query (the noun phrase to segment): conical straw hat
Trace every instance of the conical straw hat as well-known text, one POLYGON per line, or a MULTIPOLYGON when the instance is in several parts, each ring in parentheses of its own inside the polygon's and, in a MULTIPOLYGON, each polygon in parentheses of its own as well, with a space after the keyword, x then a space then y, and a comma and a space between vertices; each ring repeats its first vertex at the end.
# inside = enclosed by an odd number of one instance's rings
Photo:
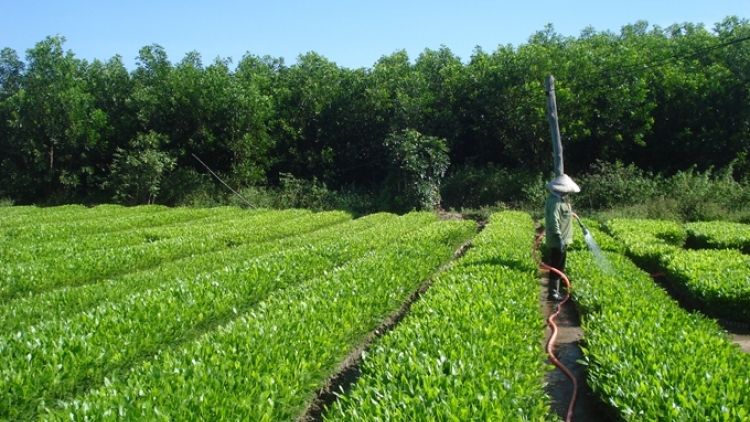
POLYGON ((556 177, 545 185, 550 191, 557 192, 565 194, 574 193, 580 193, 580 188, 570 177, 565 174, 556 177))

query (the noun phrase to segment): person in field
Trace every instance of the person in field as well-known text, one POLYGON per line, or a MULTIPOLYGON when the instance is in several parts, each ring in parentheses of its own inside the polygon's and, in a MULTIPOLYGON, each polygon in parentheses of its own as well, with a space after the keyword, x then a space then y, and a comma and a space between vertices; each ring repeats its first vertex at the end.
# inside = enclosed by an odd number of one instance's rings
MULTIPOLYGON (((567 199, 567 194, 580 192, 580 188, 569 176, 562 174, 546 184, 546 188, 551 192, 545 202, 545 230, 546 244, 550 252, 548 265, 562 272, 565 270, 567 246, 573 242, 573 214, 571 206, 567 199)), ((548 282, 548 300, 559 301, 563 298, 560 289, 561 276, 553 271, 549 271, 548 282)))

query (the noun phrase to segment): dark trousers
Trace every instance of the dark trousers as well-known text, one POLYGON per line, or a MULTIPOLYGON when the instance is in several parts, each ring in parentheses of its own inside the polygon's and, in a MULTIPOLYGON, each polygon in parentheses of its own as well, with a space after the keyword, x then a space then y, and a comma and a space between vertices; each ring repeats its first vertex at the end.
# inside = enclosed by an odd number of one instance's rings
MULTIPOLYGON (((562 272, 566 271, 565 270, 566 258, 566 250, 562 250, 559 248, 550 248, 550 254, 549 265, 554 268, 562 272)), ((549 284, 552 288, 556 285, 557 281, 561 278, 557 273, 553 271, 549 271, 549 277, 548 275, 549 284)))

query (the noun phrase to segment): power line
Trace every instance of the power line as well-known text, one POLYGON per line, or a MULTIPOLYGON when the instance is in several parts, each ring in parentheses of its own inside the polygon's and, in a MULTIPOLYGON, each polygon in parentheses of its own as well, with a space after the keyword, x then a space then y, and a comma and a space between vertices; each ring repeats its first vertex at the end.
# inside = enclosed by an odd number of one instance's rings
MULTIPOLYGON (((655 59, 649 62, 624 66, 617 68, 621 71, 626 71, 632 69, 650 69, 663 66, 670 63, 670 61, 675 61, 700 57, 711 51, 737 44, 750 40, 750 36, 745 36, 729 41, 702 48, 690 54, 676 54, 669 56, 655 59)), ((615 68, 605 69, 606 70, 614 69, 615 68)))

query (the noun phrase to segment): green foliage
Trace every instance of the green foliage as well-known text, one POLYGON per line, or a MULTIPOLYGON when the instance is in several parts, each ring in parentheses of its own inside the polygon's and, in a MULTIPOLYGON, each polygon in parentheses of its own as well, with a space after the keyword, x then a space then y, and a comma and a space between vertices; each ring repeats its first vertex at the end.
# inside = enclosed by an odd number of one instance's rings
POLYGON ((723 221, 713 221, 709 222, 692 222, 686 223, 687 236, 686 245, 692 248, 699 249, 705 248, 718 249, 736 249, 741 251, 746 254, 750 254, 750 225, 746 224, 723 221))
POLYGON ((724 220, 733 221, 741 221, 750 218, 750 210, 746 205, 750 200, 750 186, 745 182, 735 180, 732 176, 734 164, 730 165, 719 171, 708 170, 698 173, 694 168, 684 171, 680 171, 669 177, 647 173, 631 165, 625 166, 618 162, 612 164, 599 162, 591 168, 591 172, 578 177, 583 192, 575 195, 576 205, 588 212, 601 215, 600 220, 615 218, 635 218, 686 221, 724 220))
POLYGON ((750 256, 744 254, 737 250, 726 249, 722 250, 682 250, 674 251, 662 257, 661 264, 670 275, 675 279, 673 284, 677 285, 679 291, 685 294, 689 301, 706 314, 712 317, 723 318, 733 321, 750 322, 750 285, 747 278, 750 273, 750 256))
POLYGON ((3 189, 7 194, 26 202, 39 198, 46 200, 76 196, 79 188, 86 186, 98 163, 90 159, 97 157, 89 151, 96 150, 108 121, 106 112, 98 108, 95 99, 89 90, 85 76, 86 64, 75 58, 72 52, 63 50, 64 37, 47 37, 27 52, 27 65, 22 67, 6 49, 3 58, 3 91, 1 107, 4 119, 1 140, 4 153, 2 164, 3 189))
POLYGON ((393 205, 400 210, 415 208, 430 210, 440 207, 440 185, 449 165, 448 149, 445 140, 431 136, 425 136, 413 129, 406 129, 397 133, 392 133, 383 141, 389 152, 390 168, 388 177, 386 181, 384 195, 393 197, 393 205))
MULTIPOLYGON (((344 187, 336 191, 330 189, 323 183, 315 179, 309 181, 297 178, 290 174, 282 174, 279 187, 249 187, 240 190, 241 195, 256 207, 264 207, 277 209, 296 208, 303 208, 317 210, 346 210, 358 215, 363 215, 379 211, 378 207, 374 203, 372 194, 356 187, 344 187)), ((240 206, 246 206, 245 202, 233 195, 229 197, 228 202, 240 206)))
MULTIPOLYGON (((750 34, 750 22, 730 16, 710 30, 699 24, 686 23, 662 28, 642 21, 626 26, 618 33, 585 28, 578 37, 562 37, 550 24, 518 47, 500 46, 489 53, 477 48, 466 63, 445 47, 424 50, 413 62, 404 50, 383 56, 371 68, 343 69, 315 52, 304 53, 291 66, 276 58, 244 55, 233 70, 231 60, 218 58, 206 66, 195 51, 174 62, 161 45, 144 46, 138 53, 136 69, 129 73, 119 57, 88 63, 63 50, 64 37, 47 37, 27 51, 25 61, 7 47, 0 54, 0 195, 21 204, 97 203, 117 195, 119 201, 149 202, 148 187, 140 188, 135 199, 133 185, 118 187, 113 183, 132 183, 132 178, 113 176, 111 164, 128 162, 122 151, 133 151, 132 140, 158 133, 159 145, 144 160, 158 163, 169 157, 182 172, 204 171, 191 156, 195 153, 235 187, 274 191, 284 173, 337 192, 342 189, 373 192, 381 209, 429 209, 441 203, 440 167, 449 163, 457 167, 444 191, 446 207, 457 209, 492 206, 501 202, 531 210, 542 187, 529 185, 528 175, 546 174, 552 167, 543 83, 546 75, 554 74, 567 173, 579 181, 583 189, 579 206, 602 212, 625 206, 627 212, 692 221, 714 219, 750 220, 748 201, 750 92, 746 88, 750 43, 737 41, 750 34), (395 145, 412 143, 404 129, 420 134, 431 147, 405 155, 395 145), (389 145, 384 139, 403 139, 389 145), (519 181, 508 176, 521 173, 519 181)), ((170 203, 226 203, 229 196, 213 193, 202 183, 175 183, 162 184, 158 195, 170 203)))
POLYGON ((164 137, 152 132, 145 135, 140 134, 131 144, 129 150, 119 149, 113 155, 113 161, 110 167, 111 173, 109 180, 105 182, 105 186, 113 186, 115 193, 113 199, 118 202, 130 205, 153 203, 160 191, 162 179, 167 173, 173 170, 176 164, 176 159, 160 149, 160 144, 164 142, 164 137))
MULTIPOLYGON (((263 249, 256 249, 255 258, 242 258, 242 253, 237 253, 221 267, 216 268, 217 256, 183 262, 185 269, 178 272, 181 277, 169 276, 170 283, 154 289, 166 281, 153 274, 143 274, 135 279, 115 279, 113 283, 102 283, 101 287, 110 292, 118 291, 119 295, 97 303, 90 303, 85 312, 64 312, 43 321, 38 320, 26 333, 35 339, 56 338, 60 341, 30 342, 15 336, 15 332, 4 332, 0 335, 7 350, 16 350, 21 362, 31 352, 36 358, 33 364, 19 366, 7 361, 1 366, 3 391, 11 391, 7 400, 0 404, 0 415, 16 419, 35 411, 33 403, 41 398, 54 398, 73 391, 95 372, 97 381, 131 364, 140 356, 153 355, 168 341, 174 341, 207 324, 211 325, 213 319, 232 315, 243 306, 256 303, 265 295, 287 283, 295 283, 355 258, 369 250, 373 240, 389 246, 388 241, 412 228, 411 224, 435 219, 429 215, 416 215, 404 220, 401 227, 380 227, 377 235, 361 237, 356 229, 348 234, 342 227, 307 247, 305 240, 296 239, 284 250, 272 251, 262 258, 263 249), (5 376, 13 373, 12 380, 5 376)), ((216 227, 205 226, 203 230, 194 230, 195 226, 183 226, 183 234, 193 232, 193 240, 184 240, 197 252, 206 252, 204 245, 213 243, 215 249, 229 249, 240 244, 249 244, 250 251, 256 242, 296 235, 350 220, 346 213, 336 212, 319 215, 297 209, 296 214, 302 218, 289 220, 290 212, 250 214, 245 218, 221 221, 216 227)), ((66 308, 88 299, 89 292, 73 291, 61 305, 66 308)), ((366 220, 353 227, 371 227, 366 220)), ((169 255, 163 255, 161 262, 169 261, 169 255)), ((214 214, 216 209, 199 211, 214 214)), ((374 216, 376 223, 384 220, 374 216)), ((134 265, 139 262, 135 259, 129 262, 134 265)), ((31 304, 25 303, 21 307, 28 308, 31 304)))
POLYGON ((441 186, 441 196, 443 205, 447 208, 476 208, 494 205, 501 201, 507 203, 516 205, 526 202, 533 202, 541 197, 542 202, 546 196, 541 174, 534 174, 529 172, 515 171, 492 164, 479 168, 468 166, 463 166, 453 171, 449 172, 441 186))
MULTIPOLYGON (((138 419, 164 416, 185 420, 202 419, 282 420, 294 417, 304 406, 308 398, 336 368, 341 359, 388 314, 454 253, 455 248, 475 232, 473 222, 436 222, 433 214, 420 213, 400 218, 376 216, 374 225, 363 218, 337 227, 321 239, 297 239, 296 247, 258 257, 207 274, 196 267, 194 277, 183 279, 164 289, 143 289, 123 300, 103 304, 86 316, 76 316, 63 332, 61 319, 50 324, 42 335, 86 332, 85 325, 95 324, 102 328, 87 341, 98 345, 90 348, 81 343, 85 336, 70 338, 77 352, 89 358, 72 361, 72 354, 45 353, 39 359, 61 356, 71 376, 48 392, 33 383, 30 390, 43 397, 57 397, 62 400, 45 400, 44 409, 27 406, 34 397, 13 394, 13 400, 26 405, 6 409, 24 417, 41 411, 48 420, 79 418, 105 419, 115 407, 122 415, 138 419), (95 375, 90 389, 70 390, 72 382, 91 370, 95 375), (150 356, 147 360, 132 362, 129 357, 150 356), (179 348, 164 347, 175 340, 182 344, 179 348), (113 312, 105 308, 120 307, 127 312, 113 312), (339 321, 332 330, 332 317, 339 321), (262 399, 248 401, 248 395, 262 399), (415 224, 425 226, 415 232, 415 224), (162 317, 153 319, 154 311, 162 317)), ((24 373, 56 371, 36 361, 24 373)), ((14 341, 11 347, 24 348, 23 342, 14 341)), ((54 350, 53 341, 44 346, 54 350)), ((14 392, 22 389, 14 382, 14 392)), ((47 377, 37 376, 40 383, 47 377)))
POLYGON ((722 219, 732 211, 749 213, 747 206, 750 201, 750 187, 734 180, 732 176, 733 167, 731 165, 718 172, 714 173, 711 168, 702 173, 698 172, 693 168, 679 172, 664 181, 663 190, 671 193, 679 205, 679 209, 684 221, 705 221, 722 219))
POLYGON ((543 340, 543 332, 539 329, 538 294, 533 262, 524 251, 528 246, 528 237, 533 230, 533 222, 528 214, 515 212, 495 213, 486 227, 472 242, 472 248, 454 265, 439 275, 427 293, 411 307, 408 316, 394 329, 368 349, 364 356, 361 376, 350 392, 340 392, 340 398, 325 415, 325 420, 366 421, 413 420, 551 420, 548 398, 540 381, 545 371, 544 355, 538 346, 543 340))
MULTIPOLYGON (((599 248, 605 251, 620 253, 625 253, 625 248, 623 242, 613 237, 606 232, 604 225, 595 220, 586 218, 582 218, 582 222, 593 238, 599 248)), ((589 248, 584 237, 583 231, 576 228, 573 233, 574 235, 572 244, 568 246, 568 250, 588 250, 589 248)), ((539 248, 542 248, 546 246, 543 241, 539 248)))
MULTIPOLYGON (((310 397, 374 328, 453 255, 456 247, 475 235, 476 224, 469 221, 440 222, 434 213, 376 214, 356 219, 344 212, 246 210, 235 206, 206 209, 72 205, 60 207, 13 206, 0 208, 1 325, 0 338, 5 358, 0 362, 0 420, 140 419, 285 420, 297 416, 310 397)), ((328 416, 367 420, 451 416, 459 418, 549 420, 549 402, 539 381, 546 366, 541 352, 535 264, 528 254, 535 224, 526 212, 496 212, 465 255, 438 276, 430 289, 395 330, 376 342, 365 357, 362 379, 328 416)), ((593 391, 627 420, 747 420, 750 403, 749 355, 741 353, 717 324, 698 313, 690 315, 621 254, 605 252, 613 272, 603 272, 576 236, 568 265, 585 332, 585 362, 593 391)), ((749 258, 738 251, 680 251, 688 236, 713 230, 708 238, 734 243, 731 231, 746 227, 715 223, 689 223, 686 229, 674 221, 613 220, 603 225, 586 218, 584 222, 605 251, 624 245, 632 255, 654 257, 643 245, 653 243, 661 253, 661 264, 721 316, 747 319, 749 258)))
POLYGON ((668 274, 667 281, 685 301, 709 316, 749 322, 747 276, 750 272, 750 259, 739 250, 745 248, 750 230, 747 225, 727 222, 695 222, 684 225, 671 221, 624 219, 614 219, 606 222, 606 228, 616 239, 624 244, 625 252, 640 267, 652 272, 663 271, 668 274), (694 250, 682 249, 683 244, 693 247, 734 248, 738 249, 694 250))
POLYGON ((622 255, 606 252, 606 257, 612 268, 611 272, 602 272, 591 254, 571 251, 567 267, 573 283, 573 294, 582 311, 582 326, 585 333, 584 362, 587 366, 587 380, 595 394, 628 421, 718 420, 743 421, 750 417, 750 379, 747 374, 750 356, 740 351, 716 322, 698 313, 688 313, 646 274, 622 255))
MULTIPOLYGON (((299 242, 309 242, 327 239, 338 233, 337 223, 348 220, 348 215, 340 212, 317 216, 302 210, 288 210, 276 212, 261 210, 253 212, 231 207, 221 208, 212 208, 210 216, 199 221, 191 220, 164 227, 152 227, 130 230, 123 236, 108 234, 111 240, 97 235, 75 237, 75 247, 69 248, 83 255, 90 249, 137 238, 142 243, 150 243, 182 236, 190 237, 190 232, 200 232, 204 240, 214 244, 221 243, 223 247, 213 251, 205 250, 201 253, 170 261, 163 261, 160 265, 143 270, 115 275, 100 283, 89 284, 72 289, 59 289, 17 299, 0 311, 1 318, 9 331, 16 330, 35 325, 50 315, 60 318, 84 311, 113 298, 126 296, 136 292, 177 282, 182 279, 190 279, 196 276, 196 269, 210 273, 247 260, 297 247, 299 242), (230 225, 243 231, 229 232, 221 229, 222 225, 230 225), (202 230, 195 230, 200 221, 204 223, 202 230), (276 224, 283 219, 289 224, 276 224)), ((379 215, 359 221, 349 229, 354 233, 384 221, 387 217, 379 215)), ((64 248, 59 242, 53 242, 47 249, 51 253, 64 248)), ((17 262, 24 262, 17 252, 13 258, 17 262)), ((26 251, 33 248, 34 243, 28 241, 26 251)), ((197 238, 187 238, 188 243, 195 242, 197 238)), ((73 255, 73 262, 81 259, 73 255)))
POLYGON ((227 200, 227 195, 232 193, 222 185, 209 173, 200 173, 196 169, 190 168, 177 167, 170 173, 165 175, 162 180, 160 192, 160 202, 172 206, 211 207, 228 204, 232 205, 247 206, 244 204, 234 204, 227 200))
POLYGON ((639 266, 649 271, 658 271, 660 267, 660 261, 662 256, 680 249, 684 244, 687 237, 687 233, 683 225, 674 221, 632 219, 623 218, 606 221, 605 230, 624 245, 627 255, 639 266))
POLYGON ((613 164, 602 161, 598 161, 591 166, 590 172, 579 177, 580 185, 584 187, 580 193, 575 195, 577 204, 584 206, 590 209, 603 209, 615 207, 626 207, 645 203, 657 196, 658 188, 657 182, 652 175, 643 172, 632 164, 625 166, 618 160, 613 164))

